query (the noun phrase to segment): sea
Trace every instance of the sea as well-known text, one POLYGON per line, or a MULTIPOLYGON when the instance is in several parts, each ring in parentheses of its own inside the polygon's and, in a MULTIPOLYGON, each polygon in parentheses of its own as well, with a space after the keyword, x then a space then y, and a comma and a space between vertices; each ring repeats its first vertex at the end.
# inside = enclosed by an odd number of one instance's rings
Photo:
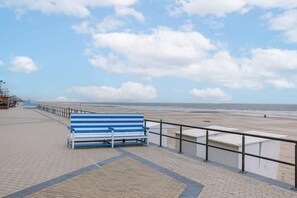
POLYGON ((222 113, 238 115, 257 116, 275 117, 292 118, 297 119, 297 104, 249 104, 215 103, 118 103, 89 103, 86 105, 102 106, 109 107, 107 106, 114 107, 119 107, 140 109, 147 110, 156 110, 177 111, 197 113, 222 113))

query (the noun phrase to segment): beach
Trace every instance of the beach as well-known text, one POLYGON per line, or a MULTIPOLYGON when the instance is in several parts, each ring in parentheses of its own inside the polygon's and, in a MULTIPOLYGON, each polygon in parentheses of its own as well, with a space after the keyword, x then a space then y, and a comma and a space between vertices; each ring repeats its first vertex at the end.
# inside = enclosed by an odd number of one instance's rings
MULTIPOLYGON (((188 111, 181 111, 177 109, 167 109, 155 107, 155 108, 131 106, 101 105, 97 105, 84 103, 47 103, 48 105, 53 106, 77 109, 86 111, 101 112, 139 112, 144 113, 146 119, 158 120, 162 119, 162 121, 201 127, 214 126, 220 126, 233 128, 237 128, 239 132, 243 132, 253 130, 261 131, 270 133, 286 135, 285 139, 290 139, 297 140, 297 134, 296 129, 297 123, 297 119, 282 117, 265 117, 262 115, 254 116, 216 112, 202 111, 198 112, 188 111)), ((282 164, 279 164, 278 173, 278 180, 290 184, 294 184, 294 167, 282 164)), ((280 160, 294 163, 294 145, 287 143, 281 143, 280 160)), ((171 138, 168 138, 168 147, 175 148, 175 140, 171 138)), ((175 136, 175 132, 179 130, 178 128, 168 130, 169 135, 175 136)))

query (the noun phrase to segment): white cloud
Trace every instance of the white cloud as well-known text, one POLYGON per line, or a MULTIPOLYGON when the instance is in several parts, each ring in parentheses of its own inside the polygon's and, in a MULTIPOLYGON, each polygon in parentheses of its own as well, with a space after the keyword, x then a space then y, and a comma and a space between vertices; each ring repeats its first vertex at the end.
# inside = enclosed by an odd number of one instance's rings
MULTIPOLYGON (((208 56, 208 51, 214 50, 215 46, 206 38, 198 32, 184 32, 174 31, 164 28, 160 28, 153 30, 152 34, 143 34, 119 33, 97 34, 93 35, 95 47, 111 49, 114 53, 108 55, 105 59, 108 66, 103 68, 115 72, 121 72, 146 73, 150 76, 157 76, 172 75, 169 69, 178 69, 181 65, 183 66, 195 61, 203 59, 208 56), (124 58, 127 62, 127 65, 119 60, 118 56, 124 56, 124 58)), ((100 67, 100 65, 96 64, 96 59, 92 58, 90 62, 94 65, 100 67)), ((100 58, 100 62, 102 62, 102 58, 100 58)))
POLYGON ((13 58, 11 62, 11 66, 10 70, 14 72, 26 73, 30 73, 34 72, 38 70, 38 66, 37 65, 30 57, 24 56, 17 56, 13 58))
POLYGON ((280 89, 284 89, 295 88, 296 86, 296 84, 292 82, 288 82, 287 80, 278 79, 276 80, 270 80, 266 83, 270 84, 275 87, 280 89))
POLYGON ((191 20, 187 20, 184 24, 179 27, 180 30, 183 31, 192 31, 194 26, 193 25, 191 20))
MULTIPOLYGON (((283 31, 286 41, 290 42, 297 43, 297 1, 295 0, 236 0, 219 0, 215 1, 201 0, 176 0, 177 6, 173 9, 173 13, 178 14, 184 12, 190 15, 207 16, 223 17, 228 14, 236 12, 244 13, 254 8, 260 8, 269 12, 273 9, 277 9, 282 12, 279 16, 272 16, 272 13, 261 18, 265 20, 268 20, 268 24, 271 30, 283 31)), ((220 28, 224 25, 213 20, 208 20, 210 26, 217 28, 220 28)))
POLYGON ((259 7, 265 9, 279 8, 284 9, 291 9, 295 7, 297 7, 297 1, 295 0, 284 0, 286 1, 280 0, 246 0, 245 1, 248 6, 257 7, 259 7))
POLYGON ((68 92, 78 94, 90 101, 148 101, 153 99, 157 97, 157 92, 154 87, 153 87, 149 85, 143 85, 139 83, 133 82, 127 82, 120 85, 122 86, 118 88, 107 86, 94 86, 78 87, 74 87, 70 88, 67 90, 68 92))
POLYGON ((27 10, 39 11, 45 14, 56 13, 80 17, 86 17, 91 15, 90 8, 113 6, 118 7, 116 6, 125 7, 130 6, 136 3, 138 1, 136 0, 80 0, 44 0, 40 1, 34 0, 3 0, 0 2, 0 6, 11 7, 16 7, 18 14, 23 13, 27 10))
POLYGON ((113 17, 109 16, 107 17, 105 17, 100 23, 96 24, 96 28, 97 32, 105 32, 118 29, 119 28, 124 25, 121 21, 113 17))
POLYGON ((72 25, 72 28, 76 33, 81 34, 90 34, 95 33, 95 28, 94 28, 90 26, 90 22, 88 21, 84 21, 79 24, 77 25, 72 25))
POLYGON ((287 41, 297 43, 297 9, 292 9, 294 10, 289 10, 277 16, 270 16, 268 23, 270 29, 280 31, 284 33, 285 38, 287 41))
POLYGON ((273 48, 268 49, 264 49, 258 48, 259 49, 255 49, 251 50, 251 58, 247 58, 243 60, 243 64, 250 65, 254 65, 252 66, 260 70, 261 72, 261 69, 265 69, 268 73, 266 74, 268 75, 272 74, 269 72, 273 71, 288 70, 297 70, 297 50, 284 50, 273 48))
POLYGON ((152 77, 171 76, 200 81, 210 80, 223 83, 227 86, 233 83, 233 76, 238 76, 239 69, 228 52, 224 50, 218 50, 216 45, 198 32, 187 32, 175 31, 164 28, 160 28, 155 30, 150 34, 113 33, 105 34, 98 34, 94 35, 94 42, 97 47, 103 47, 111 49, 112 53, 106 56, 97 55, 90 59, 90 63, 95 66, 112 72, 123 73, 134 73, 152 77))
POLYGON ((297 7, 297 0, 285 0, 287 1, 279 0, 223 0, 212 1, 202 0, 176 0, 177 4, 174 12, 177 13, 184 12, 190 15, 197 15, 201 16, 212 15, 218 17, 223 17, 230 13, 237 12, 245 13, 250 9, 257 7, 258 8, 266 9, 271 9, 276 8, 286 10, 292 9, 297 7))
POLYGON ((64 96, 60 96, 53 100, 53 101, 62 102, 75 102, 78 100, 74 99, 70 99, 64 96))
POLYGON ((223 91, 219 88, 208 88, 199 90, 195 88, 191 90, 190 93, 195 96, 204 100, 208 100, 223 101, 229 101, 231 100, 231 96, 228 95, 223 91))
POLYGON ((218 17, 222 17, 229 13, 235 12, 239 12, 246 6, 246 2, 243 0, 218 0, 214 1, 204 0, 178 0, 179 7, 178 5, 177 10, 180 12, 185 12, 189 14, 190 15, 197 15, 202 16, 209 15, 213 15, 218 17))
POLYGON ((0 62, 0 66, 4 65, 4 63, 1 59, 0 62))
POLYGON ((254 86, 254 88, 261 88, 265 86, 265 82, 268 84, 273 86, 277 88, 292 88, 290 84, 284 85, 284 78, 287 81, 295 81, 295 77, 293 76, 297 74, 297 50, 285 50, 275 49, 271 49, 253 49, 250 53, 250 57, 247 57, 240 60, 239 63, 241 67, 241 77, 244 79, 250 79, 249 84, 254 86))
POLYGON ((99 54, 91 55, 90 62, 94 66, 111 72, 120 73, 132 73, 140 75, 140 77, 161 77, 168 76, 203 82, 219 83, 227 87, 236 88, 260 89, 268 85, 271 86, 270 80, 284 80, 295 82, 295 77, 297 74, 297 50, 265 49, 252 49, 248 55, 240 58, 232 57, 229 52, 220 45, 197 32, 190 31, 190 32, 175 31, 167 28, 159 28, 154 30, 149 34, 136 34, 123 32, 99 34, 93 34, 94 46, 101 49, 106 48, 110 50, 109 54, 105 55, 99 54))
POLYGON ((128 7, 116 7, 116 9, 115 10, 117 15, 122 16, 133 16, 137 21, 142 22, 146 19, 145 18, 141 12, 139 12, 132 8, 128 7))
POLYGON ((123 26, 124 24, 119 20, 114 17, 110 16, 106 16, 101 22, 93 24, 92 23, 88 21, 84 21, 82 22, 78 25, 73 25, 72 28, 76 33, 81 34, 87 34, 104 33, 110 31, 116 30, 123 26))

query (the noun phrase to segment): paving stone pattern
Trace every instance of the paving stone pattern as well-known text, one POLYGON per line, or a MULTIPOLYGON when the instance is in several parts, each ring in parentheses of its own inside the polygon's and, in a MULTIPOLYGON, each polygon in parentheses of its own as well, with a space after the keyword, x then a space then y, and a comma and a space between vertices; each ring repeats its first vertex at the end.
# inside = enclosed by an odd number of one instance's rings
POLYGON ((121 149, 115 148, 69 149, 66 145, 67 130, 66 126, 70 120, 38 110, 23 109, 19 107, 13 109, 0 111, 0 197, 6 196, 32 188, 41 184, 55 180, 75 171, 88 167, 94 167, 78 175, 46 187, 37 192, 32 192, 31 197, 111 197, 154 197, 179 197, 188 188, 186 184, 153 168, 151 164, 155 164, 167 170, 171 171, 190 180, 204 185, 198 197, 293 197, 297 197, 297 193, 235 173, 222 168, 213 166, 208 163, 198 161, 176 153, 153 146, 122 147, 121 149), (143 158, 146 162, 132 158, 123 155, 123 150, 143 158))
POLYGON ((247 197, 276 197, 274 198, 283 197, 297 197, 297 193, 289 190, 287 190, 250 178, 223 169, 219 167, 210 166, 208 163, 202 162, 186 157, 182 155, 154 147, 150 146, 151 147, 127 147, 124 149, 147 160, 148 160, 188 178, 204 185, 204 187, 199 197, 247 197))
POLYGON ((126 157, 100 168, 66 181, 62 183, 36 193, 27 197, 31 198, 48 197, 78 197, 76 198, 85 197, 93 198, 102 197, 149 197, 179 197, 184 190, 186 186, 182 183, 155 170, 143 164, 128 157, 126 157))
POLYGON ((101 148, 99 151, 97 148, 89 149, 82 149, 74 150, 67 148, 66 144, 67 130, 66 126, 48 117, 44 116, 33 110, 25 109, 11 109, 4 111, 0 111, 0 197, 13 193, 20 190, 40 183, 79 169, 115 156, 119 155, 118 151, 108 148, 101 148))

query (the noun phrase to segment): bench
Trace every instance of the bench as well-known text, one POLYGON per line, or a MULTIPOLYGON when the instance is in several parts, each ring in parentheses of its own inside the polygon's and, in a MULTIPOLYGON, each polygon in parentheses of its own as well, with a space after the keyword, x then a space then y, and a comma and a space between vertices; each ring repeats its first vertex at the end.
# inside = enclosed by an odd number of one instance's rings
POLYGON ((120 145, 131 143, 136 144, 143 144, 147 145, 149 144, 147 132, 148 128, 144 126, 144 115, 136 113, 72 113, 70 117, 70 123, 68 136, 67 145, 73 149, 77 146, 97 146, 101 145, 114 147, 116 143, 120 145))

